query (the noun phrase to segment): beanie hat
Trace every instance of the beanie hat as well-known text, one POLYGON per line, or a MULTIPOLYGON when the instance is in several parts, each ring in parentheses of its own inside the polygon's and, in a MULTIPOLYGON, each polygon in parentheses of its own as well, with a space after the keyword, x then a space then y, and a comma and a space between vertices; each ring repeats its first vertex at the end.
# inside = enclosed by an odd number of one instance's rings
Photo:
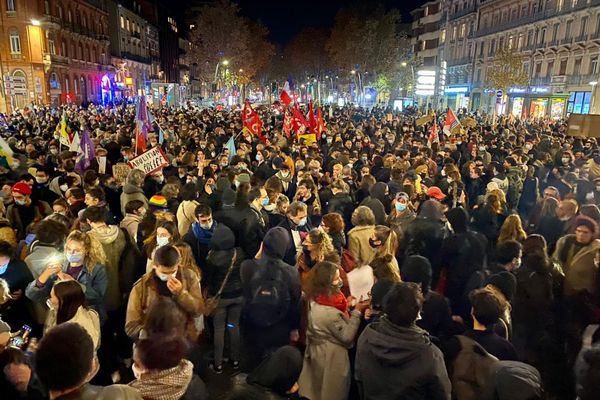
POLYGON ((155 195, 150 198, 149 203, 150 208, 154 210, 160 210, 168 208, 167 205, 167 200, 164 196, 160 195, 155 195))
POLYGON ((247 173, 241 173, 243 174, 239 174, 237 177, 238 182, 243 183, 250 183, 250 175, 247 173))
POLYGON ((266 255, 277 258, 282 259, 287 251, 289 244, 289 237, 288 233, 285 228, 281 227, 276 227, 269 230, 265 235, 263 241, 263 250, 266 255))
POLYGON ((495 287, 504 295, 509 302, 513 299, 516 289, 517 282, 515 276, 511 273, 507 271, 503 271, 492 275, 487 279, 486 283, 495 287))
POLYGON ((32 190, 30 186, 24 182, 20 181, 20 182, 15 183, 13 187, 12 188, 12 192, 18 193, 23 195, 28 196, 32 194, 32 190))

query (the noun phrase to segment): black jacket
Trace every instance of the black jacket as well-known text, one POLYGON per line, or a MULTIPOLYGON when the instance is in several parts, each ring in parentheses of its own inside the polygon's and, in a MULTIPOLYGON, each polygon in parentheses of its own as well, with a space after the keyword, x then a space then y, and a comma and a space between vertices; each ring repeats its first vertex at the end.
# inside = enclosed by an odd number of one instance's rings
POLYGON ((193 227, 191 227, 187 234, 183 238, 186 243, 190 245, 193 254, 197 265, 203 271, 205 263, 209 250, 210 238, 206 238, 200 239, 196 236, 194 232, 193 227))
POLYGON ((450 400, 451 388, 441 351, 431 342, 426 332, 415 326, 405 328, 393 324, 384 316, 377 322, 371 323, 363 332, 358 340, 355 364, 355 376, 363 399, 376 400, 392 399, 399 400, 450 400))
POLYGON ((294 242, 292 234, 292 230, 297 230, 301 232, 308 232, 312 227, 309 219, 303 227, 296 228, 292 222, 288 217, 277 226, 285 228, 287 232, 289 239, 289 245, 285 252, 283 259, 284 262, 290 265, 295 265, 297 252, 294 242))
POLYGON ((218 291, 231 265, 235 253, 236 255, 231 272, 222 292, 222 298, 234 298, 242 296, 242 291, 240 275, 240 264, 245 257, 242 248, 235 248, 235 237, 231 229, 223 224, 219 224, 215 229, 209 245, 210 248, 203 271, 202 278, 203 287, 207 289, 209 296, 214 296, 218 291))
POLYGON ((249 206, 245 211, 242 217, 242 233, 240 236, 240 245, 246 254, 250 257, 254 257, 258 251, 261 243, 268 228, 268 218, 263 215, 263 213, 249 206))
POLYGON ((328 203, 327 209, 329 213, 337 213, 341 215, 344 221, 347 232, 352 226, 351 223, 351 217, 355 207, 354 203, 352 199, 349 194, 345 193, 335 193, 331 198, 328 203))

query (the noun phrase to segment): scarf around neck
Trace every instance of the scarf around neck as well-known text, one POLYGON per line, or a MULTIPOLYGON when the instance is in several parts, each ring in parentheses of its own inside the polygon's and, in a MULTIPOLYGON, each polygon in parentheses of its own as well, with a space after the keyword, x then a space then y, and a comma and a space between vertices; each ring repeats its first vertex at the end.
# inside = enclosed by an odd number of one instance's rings
POLYGON ((331 295, 327 295, 321 294, 316 296, 314 300, 317 303, 321 305, 333 307, 344 313, 344 316, 348 318, 350 317, 348 310, 348 304, 347 299, 342 292, 339 291, 331 295))
POLYGON ((208 245, 213 235, 216 226, 218 222, 214 221, 210 229, 211 230, 206 230, 200 227, 200 223, 196 222, 192 224, 192 228, 194 235, 198 241, 200 243, 204 245, 208 245))

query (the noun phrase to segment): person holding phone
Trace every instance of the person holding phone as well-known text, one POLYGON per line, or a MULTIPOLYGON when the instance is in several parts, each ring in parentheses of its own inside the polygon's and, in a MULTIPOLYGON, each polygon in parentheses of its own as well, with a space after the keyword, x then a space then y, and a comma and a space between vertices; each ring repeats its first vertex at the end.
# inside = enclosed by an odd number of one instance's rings
POLYGON ((51 290, 56 282, 75 280, 84 288, 86 304, 99 313, 101 322, 106 319, 105 296, 108 284, 108 278, 105 268, 106 257, 100 243, 91 235, 78 231, 73 231, 67 238, 64 251, 64 261, 60 259, 49 259, 46 269, 41 273, 39 277, 28 285, 25 293, 27 297, 35 303, 45 305, 50 296, 51 290))

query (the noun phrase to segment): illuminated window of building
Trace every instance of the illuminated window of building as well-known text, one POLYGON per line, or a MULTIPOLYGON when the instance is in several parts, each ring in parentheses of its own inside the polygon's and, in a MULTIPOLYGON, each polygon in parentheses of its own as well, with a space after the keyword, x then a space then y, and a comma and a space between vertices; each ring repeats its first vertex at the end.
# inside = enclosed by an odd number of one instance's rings
POLYGON ((7 0, 7 11, 15 11, 15 0, 7 0))
POLYGON ((46 15, 50 15, 51 14, 50 9, 50 4, 48 0, 45 0, 44 3, 44 7, 45 13, 46 15))
POLYGON ((67 19, 69 23, 72 23, 72 14, 71 10, 68 10, 67 15, 67 19))
POLYGON ((446 29, 444 29, 441 31, 440 38, 440 42, 443 43, 445 42, 446 36, 446 29))
POLYGON ((125 24, 124 17, 122 16, 120 16, 121 28, 124 29, 125 29, 125 24))
POLYGON ((590 63, 589 74, 597 74, 598 72, 598 57, 597 55, 590 57, 590 63))
POLYGON ((10 50, 11 54, 20 54, 21 52, 21 48, 20 37, 18 32, 15 28, 9 31, 10 50))
POLYGON ((58 5, 58 15, 61 20, 63 19, 63 9, 61 5, 58 5))
POLYGON ((54 41, 53 39, 48 39, 48 48, 49 52, 51 55, 55 55, 56 53, 56 51, 54 41))
POLYGON ((60 90, 60 82, 56 73, 51 73, 49 80, 50 88, 52 89, 56 89, 60 90))

